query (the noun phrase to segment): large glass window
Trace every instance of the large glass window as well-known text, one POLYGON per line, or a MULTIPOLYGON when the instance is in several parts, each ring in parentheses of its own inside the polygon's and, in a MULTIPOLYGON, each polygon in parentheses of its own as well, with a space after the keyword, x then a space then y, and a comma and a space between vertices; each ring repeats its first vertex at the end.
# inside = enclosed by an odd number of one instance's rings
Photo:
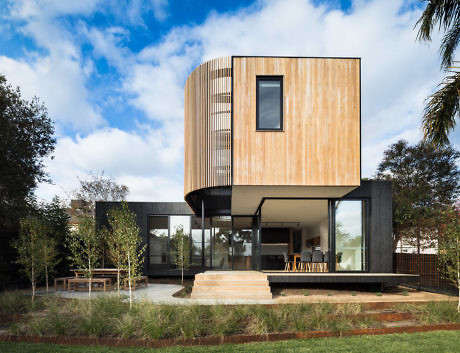
MULTIPOLYGON (((198 217, 192 216, 191 243, 191 265, 194 267, 201 267, 202 265, 202 219, 198 217)), ((210 268, 210 253, 211 249, 210 244, 210 219, 205 217, 205 250, 204 254, 205 258, 205 266, 210 268)))
POLYGON ((212 256, 212 267, 216 269, 231 269, 232 264, 231 263, 232 254, 231 249, 231 244, 232 224, 231 217, 225 216, 220 217, 213 217, 212 220, 213 233, 212 256))
POLYGON ((257 113, 257 121, 256 126, 257 130, 283 130, 283 92, 282 77, 278 76, 258 76, 256 80, 256 90, 257 102, 256 107, 257 113))
POLYGON ((233 217, 233 228, 234 226, 233 235, 233 269, 251 269, 252 249, 252 237, 253 233, 252 228, 252 217, 233 217))
POLYGON ((366 270, 365 255, 366 249, 365 238, 366 240, 364 223, 365 217, 365 201, 357 200, 341 200, 335 202, 335 245, 336 271, 362 271, 366 270))
POLYGON ((149 216, 149 261, 151 265, 167 264, 168 250, 168 216, 149 216))
POLYGON ((190 265, 190 231, 191 223, 190 216, 170 216, 169 228, 170 234, 170 241, 171 245, 170 254, 170 263, 171 267, 175 268, 176 258, 178 253, 178 249, 181 245, 181 237, 183 237, 184 241, 182 246, 188 251, 187 261, 190 265))

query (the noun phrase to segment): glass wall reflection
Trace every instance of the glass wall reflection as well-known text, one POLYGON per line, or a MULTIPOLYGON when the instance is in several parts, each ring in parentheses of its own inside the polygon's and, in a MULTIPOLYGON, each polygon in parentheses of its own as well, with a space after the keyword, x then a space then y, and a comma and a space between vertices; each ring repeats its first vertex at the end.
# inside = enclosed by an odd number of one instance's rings
MULTIPOLYGON (((202 257, 203 253, 202 244, 202 220, 200 217, 192 216, 191 243, 191 263, 192 267, 202 267, 202 257)), ((210 250, 211 252, 210 243, 210 236, 211 232, 210 225, 210 219, 205 217, 205 249, 204 253, 205 261, 205 266, 209 268, 210 266, 210 250)))
POLYGON ((167 264, 168 252, 168 216, 150 216, 149 219, 149 258, 150 264, 154 265, 167 264))
POLYGON ((212 220, 213 237, 212 248, 212 267, 215 269, 232 269, 231 258, 231 245, 232 223, 230 216, 223 216, 221 217, 213 217, 212 220))
POLYGON ((363 222, 364 218, 365 202, 358 200, 343 200, 335 202, 335 244, 336 266, 336 271, 363 271, 366 269, 365 258, 365 236, 364 231, 365 227, 363 222))
POLYGON ((181 238, 184 238, 184 243, 183 245, 187 251, 187 255, 185 260, 186 264, 190 264, 190 240, 191 216, 170 216, 169 224, 170 240, 170 267, 175 268, 176 259, 178 254, 178 250, 181 245, 180 244, 181 238))
POLYGON ((252 268, 251 262, 252 256, 252 238, 253 234, 252 227, 252 217, 233 217, 233 269, 237 270, 250 269, 252 268))

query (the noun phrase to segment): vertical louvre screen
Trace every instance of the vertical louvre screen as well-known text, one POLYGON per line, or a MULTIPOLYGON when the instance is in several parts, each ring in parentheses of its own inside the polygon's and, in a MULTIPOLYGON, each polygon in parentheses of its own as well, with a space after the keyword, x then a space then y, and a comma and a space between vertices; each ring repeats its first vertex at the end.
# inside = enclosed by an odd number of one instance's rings
POLYGON ((206 62, 195 69, 188 78, 185 88, 185 102, 184 106, 185 116, 185 172, 184 187, 185 195, 192 191, 208 187, 223 186, 231 186, 231 57, 223 57, 206 62))

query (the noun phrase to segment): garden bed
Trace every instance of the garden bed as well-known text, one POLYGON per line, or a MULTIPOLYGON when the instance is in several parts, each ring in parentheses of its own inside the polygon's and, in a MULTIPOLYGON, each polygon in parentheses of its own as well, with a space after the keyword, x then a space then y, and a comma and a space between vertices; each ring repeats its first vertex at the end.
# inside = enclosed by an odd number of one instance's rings
POLYGON ((4 333, 13 337, 25 336, 58 337, 92 337, 135 340, 190 339, 205 338, 220 339, 221 337, 289 334, 303 332, 329 332, 342 333, 355 330, 394 328, 398 326, 412 326, 450 324, 460 324, 460 317, 453 302, 432 302, 425 304, 397 304, 389 311, 382 312, 375 309, 370 309, 361 304, 333 304, 329 303, 309 304, 252 305, 212 306, 188 305, 157 305, 147 302, 136 302, 130 311, 129 305, 116 296, 93 298, 90 302, 86 300, 66 300, 52 296, 37 298, 33 307, 30 302, 30 298, 22 295, 3 293, 0 297, 0 312, 10 315, 18 315, 15 320, 4 327, 4 333))

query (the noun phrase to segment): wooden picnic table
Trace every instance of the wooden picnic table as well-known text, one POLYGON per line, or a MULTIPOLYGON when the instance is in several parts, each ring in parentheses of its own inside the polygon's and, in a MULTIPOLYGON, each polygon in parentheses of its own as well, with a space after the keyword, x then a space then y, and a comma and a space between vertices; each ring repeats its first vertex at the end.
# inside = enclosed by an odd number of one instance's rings
MULTIPOLYGON (((109 268, 97 268, 92 270, 93 275, 116 275, 118 279, 120 275, 128 272, 128 270, 127 269, 109 268)), ((71 271, 75 272, 75 277, 78 278, 83 277, 87 271, 88 270, 80 269, 72 269, 71 271)))
MULTIPOLYGON (((108 268, 96 268, 92 270, 93 278, 91 282, 88 280, 89 283, 94 283, 92 284, 97 285, 98 283, 102 283, 104 292, 106 291, 106 287, 111 284, 111 279, 102 277, 93 277, 96 276, 116 276, 118 282, 120 282, 120 276, 128 272, 128 269, 108 268)), ((71 284, 75 284, 75 290, 78 290, 78 283, 86 282, 85 274, 88 272, 86 269, 71 269, 75 274, 75 279, 68 279, 68 290, 71 291, 71 284)))

